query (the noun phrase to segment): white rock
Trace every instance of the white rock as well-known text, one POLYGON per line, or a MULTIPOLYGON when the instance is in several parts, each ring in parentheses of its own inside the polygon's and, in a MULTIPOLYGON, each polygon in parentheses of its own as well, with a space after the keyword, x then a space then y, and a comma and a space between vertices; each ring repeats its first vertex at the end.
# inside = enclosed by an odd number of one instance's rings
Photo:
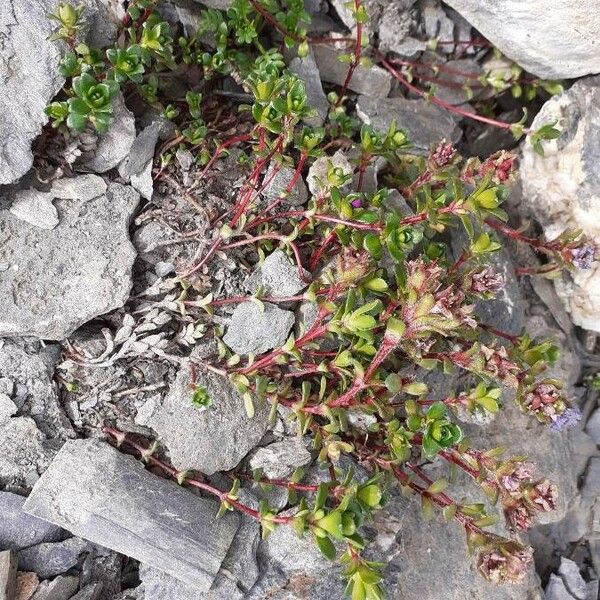
POLYGON ((97 173, 103 173, 117 166, 129 153, 135 140, 135 118, 125 105, 122 94, 119 94, 113 102, 113 118, 107 132, 99 137, 98 144, 91 157, 86 157, 84 164, 78 169, 84 171, 91 171, 97 173))
MULTIPOLYGON (((600 76, 577 81, 569 90, 551 99, 544 105, 532 124, 534 129, 548 123, 556 122, 562 133, 558 139, 544 142, 544 157, 535 154, 529 142, 524 143, 520 171, 524 195, 533 212, 542 225, 546 236, 551 239, 557 236, 566 228, 580 229, 593 240, 600 240, 600 180, 597 167, 600 156, 598 144, 598 132, 600 128, 600 76)), ((555 281, 556 290, 575 323, 584 328, 600 332, 600 263, 596 261, 589 270, 578 270, 555 281)))
POLYGON ((345 154, 340 149, 332 156, 324 156, 317 159, 311 166, 308 172, 306 179, 307 184, 311 193, 315 195, 319 194, 324 188, 328 187, 327 182, 327 175, 330 164, 335 168, 341 168, 344 174, 348 175, 353 172, 353 168, 345 154))
POLYGON ((17 407, 7 394, 0 393, 0 424, 5 422, 12 416, 17 413, 17 407))
POLYGON ((600 53, 597 48, 600 35, 600 13, 597 0, 579 0, 572 2, 561 0, 446 0, 448 4, 459 12, 495 46, 507 56, 535 75, 547 79, 573 78, 600 72, 600 53))
POLYGON ((592 414, 589 419, 586 425, 586 430, 594 442, 598 445, 600 445, 600 408, 597 408, 592 414))
POLYGON ((47 193, 32 189, 18 192, 10 208, 10 212, 18 218, 30 224, 43 229, 54 229, 59 223, 58 213, 52 202, 51 196, 47 193))
POLYGON ((105 193, 92 200, 55 200, 60 214, 60 223, 51 231, 27 225, 5 210, 0 210, 0 261, 8 263, 9 267, 0 278, 0 336, 37 336, 44 339, 63 339, 77 328, 96 316, 122 306, 128 298, 132 283, 131 272, 136 253, 129 240, 129 222, 139 200, 138 194, 128 186, 112 183, 105 193))

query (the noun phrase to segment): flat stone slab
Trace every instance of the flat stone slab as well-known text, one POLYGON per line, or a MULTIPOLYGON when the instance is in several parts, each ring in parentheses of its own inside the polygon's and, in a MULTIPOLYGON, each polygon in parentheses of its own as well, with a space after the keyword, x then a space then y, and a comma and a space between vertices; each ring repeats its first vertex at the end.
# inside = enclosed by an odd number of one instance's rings
POLYGON ((94 439, 68 441, 35 486, 24 507, 27 513, 62 527, 81 537, 150 565, 201 591, 210 588, 228 551, 239 525, 239 516, 230 512, 221 519, 215 518, 218 507, 216 502, 197 496, 169 481, 152 474, 137 460, 120 452, 105 442, 94 439))

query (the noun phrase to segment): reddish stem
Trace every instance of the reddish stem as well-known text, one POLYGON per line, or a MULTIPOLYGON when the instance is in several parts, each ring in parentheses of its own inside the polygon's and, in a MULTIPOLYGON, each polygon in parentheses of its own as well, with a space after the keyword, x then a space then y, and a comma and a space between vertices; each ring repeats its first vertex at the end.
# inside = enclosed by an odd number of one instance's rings
MULTIPOLYGON (((385 57, 379 50, 375 50, 376 55, 381 63, 392 75, 402 85, 410 91, 438 106, 448 111, 466 118, 477 121, 503 129, 510 130, 514 127, 515 123, 509 123, 485 117, 444 101, 437 97, 429 94, 427 91, 423 90, 412 84, 396 69, 389 63, 385 57)), ((523 133, 528 134, 533 131, 529 128, 523 128, 523 133)))

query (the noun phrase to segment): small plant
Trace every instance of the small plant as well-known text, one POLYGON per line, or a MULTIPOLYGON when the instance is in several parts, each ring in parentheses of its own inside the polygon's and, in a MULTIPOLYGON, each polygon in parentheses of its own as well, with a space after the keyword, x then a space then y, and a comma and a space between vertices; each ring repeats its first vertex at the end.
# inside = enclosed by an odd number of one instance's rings
MULTIPOLYGON (((194 364, 229 379, 239 392, 251 417, 257 402, 286 407, 301 433, 312 435, 315 452, 330 481, 316 485, 304 483, 301 470, 284 480, 267 480, 260 471, 252 474, 259 483, 287 488, 294 513, 284 515, 264 502, 255 510, 241 502, 237 478, 228 492, 175 471, 157 456, 156 451, 109 427, 106 433, 170 475, 220 499, 221 511, 238 510, 260 522, 265 536, 281 525, 293 526, 299 535, 311 536, 324 556, 343 562, 350 596, 356 600, 381 600, 381 566, 364 558, 361 525, 383 504, 392 485, 419 497, 425 519, 437 513, 462 527, 481 575, 496 583, 521 581, 531 563, 532 550, 517 539, 518 532, 528 530, 538 514, 555 509, 557 490, 522 457, 505 456, 502 448, 476 449, 463 437, 459 416, 492 416, 503 408, 502 388, 510 391, 521 411, 558 430, 575 422, 579 415, 561 392, 561 382, 544 375, 559 353, 551 342, 502 332, 480 321, 474 303, 491 299, 504 285, 489 258, 502 247, 500 235, 528 245, 547 260, 543 266, 522 274, 554 276, 562 269, 590 268, 597 249, 578 232, 566 232, 554 240, 536 239, 507 226, 503 205, 514 164, 513 155, 502 151, 484 160, 460 158, 452 144, 443 141, 422 159, 408 154, 410 139, 393 125, 386 132, 358 124, 344 106, 348 85, 357 67, 368 63, 362 32, 365 12, 360 0, 351 2, 357 25, 353 51, 345 57, 349 74, 339 90, 330 93, 331 109, 323 128, 306 127, 302 121, 313 115, 303 82, 287 70, 280 51, 264 48, 265 30, 280 32, 286 45, 303 55, 313 41, 306 36, 306 13, 298 0, 234 0, 229 11, 203 10, 198 35, 173 41, 169 26, 154 13, 151 1, 131 3, 122 42, 100 57, 97 51, 76 44, 61 65, 71 79, 65 90, 66 98, 47 107, 54 125, 79 129, 90 123, 102 132, 109 123, 112 101, 120 86, 135 86, 142 97, 179 125, 169 149, 185 143, 195 149, 205 166, 199 178, 234 144, 246 149, 249 174, 231 208, 220 221, 208 251, 180 277, 183 292, 176 305, 213 331, 219 351, 215 358, 194 364), (308 285, 305 292, 293 297, 265 296, 260 290, 253 296, 214 298, 212 292, 194 297, 193 277, 218 253, 250 250, 263 257, 278 247, 287 253, 308 285), (223 306, 242 302, 303 302, 312 304, 315 316, 281 347, 259 356, 240 357, 225 346, 211 316, 223 306), (216 142, 208 137, 210 123, 204 122, 206 98, 193 89, 176 105, 161 102, 161 75, 179 65, 201 70, 206 79, 228 74, 242 82, 253 101, 239 110, 253 120, 250 131, 216 142), (280 206, 310 163, 339 143, 352 150, 353 173, 330 164, 307 206, 285 209, 280 206), (264 172, 294 164, 294 175, 282 195, 266 206, 256 201, 269 182, 264 172), (448 490, 455 471, 460 471, 483 489, 489 504, 454 498, 448 490), (461 388, 437 398, 427 383, 432 370, 463 373, 461 388), (377 161, 387 164, 380 189, 365 191, 365 173, 377 161), (461 255, 454 257, 447 244, 447 234, 461 227, 467 240, 461 255), (498 506, 509 531, 505 537, 488 530, 499 519, 493 507, 498 506), (369 479, 360 482, 342 455, 370 471, 369 479), (424 467, 431 463, 447 466, 447 476, 432 479, 424 467), (203 34, 212 35, 213 48, 202 45, 203 34), (399 207, 397 190, 408 203, 399 207)), ((210 408, 210 396, 203 387, 192 387, 189 400, 200 409, 210 408)), ((411 90, 414 86, 376 49, 372 56, 411 90)), ((537 144, 558 134, 551 125, 535 132, 519 128, 537 144)), ((163 153, 160 177, 170 161, 163 153)))

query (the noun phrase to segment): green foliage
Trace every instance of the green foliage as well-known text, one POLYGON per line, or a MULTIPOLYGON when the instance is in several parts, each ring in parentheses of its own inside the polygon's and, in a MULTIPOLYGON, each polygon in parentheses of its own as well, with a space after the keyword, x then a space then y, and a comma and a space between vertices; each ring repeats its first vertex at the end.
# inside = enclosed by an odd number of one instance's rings
MULTIPOLYGON (((61 5, 54 18, 60 25, 55 39, 67 39, 69 46, 59 70, 67 80, 60 98, 45 109, 55 127, 81 130, 90 125, 102 134, 109 126, 117 93, 142 99, 175 124, 176 131, 161 159, 161 171, 170 167, 175 150, 185 144, 207 168, 234 143, 246 143, 242 158, 252 174, 240 189, 234 206, 221 218, 213 249, 215 254, 252 244, 253 256, 263 258, 277 246, 310 271, 310 282, 301 299, 314 308, 314 321, 299 328, 283 346, 261 356, 242 357, 230 351, 220 339, 223 329, 210 320, 221 304, 206 290, 193 299, 205 282, 183 282, 177 309, 196 313, 201 327, 215 334, 218 352, 209 368, 227 377, 241 397, 250 419, 260 403, 272 403, 271 417, 283 405, 301 434, 312 436, 317 463, 329 477, 323 484, 304 484, 300 471, 285 481, 271 481, 255 473, 258 484, 286 486, 294 513, 283 515, 263 501, 257 509, 244 506, 238 478, 228 492, 213 491, 222 503, 220 513, 239 509, 260 522, 265 536, 284 523, 312 538, 325 557, 344 563, 348 594, 355 600, 382 599, 380 564, 364 559, 361 526, 384 504, 392 484, 420 497, 425 519, 439 514, 465 528, 470 548, 489 559, 479 570, 493 580, 494 551, 517 561, 527 553, 522 545, 486 530, 496 519, 485 503, 453 500, 448 490, 458 468, 479 484, 491 503, 499 503, 511 530, 526 530, 537 511, 551 510, 554 501, 549 482, 534 480, 522 457, 500 459, 500 450, 474 450, 464 438, 456 417, 489 417, 502 409, 501 388, 513 388, 519 408, 544 423, 557 424, 570 409, 557 381, 543 375, 558 353, 552 342, 497 332, 480 321, 475 306, 497 294, 504 283, 489 261, 501 247, 501 234, 529 245, 549 258, 545 275, 587 264, 595 257, 593 247, 576 232, 566 232, 551 242, 529 238, 505 225, 504 202, 515 158, 503 151, 485 160, 463 160, 449 142, 442 142, 425 157, 411 156, 408 135, 393 124, 384 133, 359 122, 345 104, 345 89, 327 94, 331 107, 322 128, 309 126, 316 113, 309 105, 304 82, 287 69, 281 47, 265 47, 271 34, 302 56, 310 51, 306 30, 309 19, 301 0, 235 0, 227 11, 202 10, 196 34, 179 37, 155 10, 153 0, 131 1, 118 41, 108 49, 91 48, 77 40, 82 11, 61 5), (278 204, 291 190, 290 186, 268 211, 255 194, 269 165, 293 166, 296 180, 316 158, 328 165, 319 176, 319 189, 302 208, 281 213, 278 204), (461 387, 444 398, 435 397, 427 384, 429 370, 462 371, 461 387), (237 80, 250 100, 236 109, 213 93, 224 74, 237 80), (454 256, 447 233, 462 227, 468 239, 460 256, 454 256), (244 134, 222 141, 220 125, 227 120, 244 127, 244 134), (350 171, 325 158, 342 146, 352 165, 350 171), (429 462, 448 467, 448 474, 433 481, 422 468, 429 462), (379 187, 363 185, 366 172, 380 168, 379 187), (184 94, 169 94, 172 80, 190 85, 184 94), (348 465, 356 462, 370 474, 358 476, 348 465)), ((559 135, 552 123, 529 135, 535 148, 559 135)), ((197 385, 190 393, 192 404, 202 411, 212 405, 207 389, 197 385)), ((518 94, 520 72, 513 79, 486 84, 518 94)), ((367 12, 359 0, 349 3, 358 24, 365 23, 367 12)), ((250 297, 225 302, 250 301, 262 308, 267 300, 261 288, 250 297)), ((347 58, 350 69, 370 59, 353 51, 347 58)), ((517 138, 526 133, 525 117, 511 128, 517 138)), ((547 82, 538 86, 554 92, 559 88, 547 82)), ((502 575, 517 580, 518 569, 502 575)))

